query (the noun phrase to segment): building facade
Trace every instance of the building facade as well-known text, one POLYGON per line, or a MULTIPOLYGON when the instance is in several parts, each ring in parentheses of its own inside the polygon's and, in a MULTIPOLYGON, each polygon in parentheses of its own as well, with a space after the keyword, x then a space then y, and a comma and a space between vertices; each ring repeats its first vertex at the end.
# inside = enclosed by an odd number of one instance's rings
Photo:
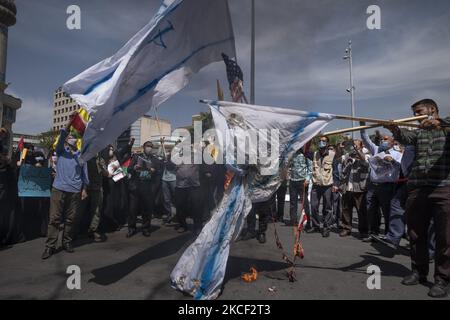
POLYGON ((9 136, 4 147, 8 150, 8 154, 11 155, 12 149, 12 140, 13 136, 12 131, 12 126, 16 119, 16 111, 21 108, 22 100, 5 93, 7 87, 6 80, 7 50, 8 38, 8 28, 16 23, 16 15, 17 11, 13 0, 1 0, 0 3, 0 126, 8 130, 9 136))
POLYGON ((39 135, 30 135, 26 134, 14 133, 13 136, 13 148, 16 149, 18 148, 18 144, 22 138, 23 137, 25 143, 31 144, 36 147, 42 147, 41 144, 41 136, 39 135))
POLYGON ((133 151, 142 151, 142 146, 146 141, 150 141, 154 142, 159 141, 161 137, 170 137, 172 131, 170 122, 162 119, 158 121, 150 116, 145 115, 133 123, 117 140, 117 145, 121 146, 129 142, 131 138, 135 139, 133 147, 133 151))
POLYGON ((70 120, 70 116, 73 112, 78 110, 80 107, 74 100, 63 91, 61 87, 54 91, 53 109, 53 113, 52 126, 53 131, 58 131, 63 128, 68 124, 70 120))

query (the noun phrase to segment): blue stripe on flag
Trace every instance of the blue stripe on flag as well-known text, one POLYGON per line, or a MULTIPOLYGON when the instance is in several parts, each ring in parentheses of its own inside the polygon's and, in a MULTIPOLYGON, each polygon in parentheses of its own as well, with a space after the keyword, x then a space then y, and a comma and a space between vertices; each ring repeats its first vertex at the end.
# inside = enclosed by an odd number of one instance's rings
MULTIPOLYGON (((232 223, 232 219, 231 215, 235 212, 235 208, 238 202, 238 195, 241 191, 242 187, 241 185, 234 185, 230 203, 225 214, 224 215, 220 224, 222 228, 218 234, 218 239, 214 243, 215 247, 213 253, 209 255, 201 278, 200 285, 198 289, 194 298, 198 300, 202 298, 204 294, 208 289, 205 285, 210 285, 211 279, 214 274, 216 263, 225 237, 229 234, 229 230, 232 223)), ((234 184, 238 183, 238 178, 234 176, 234 184)))
POLYGON ((91 85, 83 94, 83 95, 87 95, 91 93, 93 91, 100 85, 103 83, 104 83, 111 79, 113 76, 118 67, 117 65, 116 68, 110 73, 103 78, 91 85))
POLYGON ((286 147, 283 151, 283 153, 280 160, 280 164, 283 164, 287 155, 291 150, 294 143, 303 132, 306 127, 317 119, 319 115, 317 112, 309 112, 305 119, 303 119, 299 121, 299 125, 298 127, 292 136, 286 147))
MULTIPOLYGON (((103 78, 91 85, 83 94, 83 95, 87 95, 91 93, 93 91, 100 85, 111 79, 113 76, 118 67, 118 65, 114 70, 103 78)), ((160 5, 165 8, 164 9, 161 13, 156 16, 158 18, 161 16, 165 15, 167 16, 175 11, 180 5, 183 1, 178 2, 173 8, 168 9, 167 5, 163 3, 160 5)), ((147 41, 135 54, 148 44, 152 42, 155 39, 151 38, 153 39, 147 40, 147 41)), ((165 33, 169 31, 165 29, 162 34, 160 31, 161 36, 164 32, 165 33)), ((153 32, 152 32, 148 35, 150 36, 153 32)), ((174 30, 172 25, 172 30, 174 30)))
POLYGON ((113 112, 113 115, 117 114, 118 112, 123 111, 131 104, 140 98, 156 86, 159 81, 167 75, 172 72, 179 68, 194 56, 198 53, 206 48, 220 44, 234 39, 234 36, 226 39, 213 42, 209 44, 204 45, 194 51, 181 61, 165 72, 160 76, 156 78, 149 83, 145 86, 143 88, 139 89, 135 96, 134 96, 120 105, 115 108, 113 112))

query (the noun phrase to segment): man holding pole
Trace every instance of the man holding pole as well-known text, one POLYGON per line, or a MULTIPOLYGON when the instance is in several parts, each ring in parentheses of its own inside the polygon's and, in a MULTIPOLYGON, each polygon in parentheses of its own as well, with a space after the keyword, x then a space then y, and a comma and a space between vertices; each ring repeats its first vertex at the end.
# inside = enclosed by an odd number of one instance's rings
POLYGON ((428 233, 430 221, 434 220, 436 236, 435 267, 434 277, 435 283, 427 295, 437 298, 447 297, 450 280, 450 131, 446 128, 450 127, 450 118, 443 119, 439 117, 439 110, 436 102, 430 99, 426 99, 414 103, 411 108, 416 116, 427 115, 428 119, 422 121, 420 129, 413 131, 401 129, 397 126, 386 126, 401 144, 415 146, 416 156, 408 181, 408 196, 405 214, 410 238, 412 273, 403 279, 402 284, 407 285, 415 285, 426 282, 429 269, 428 244, 428 233))

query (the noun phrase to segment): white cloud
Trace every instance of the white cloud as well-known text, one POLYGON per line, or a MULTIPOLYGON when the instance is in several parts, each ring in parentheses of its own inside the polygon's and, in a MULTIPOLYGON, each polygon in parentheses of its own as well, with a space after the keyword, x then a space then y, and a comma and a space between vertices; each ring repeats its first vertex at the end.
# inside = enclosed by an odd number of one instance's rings
POLYGON ((15 94, 15 97, 22 99, 22 107, 17 111, 15 124, 13 126, 13 131, 17 133, 30 134, 36 134, 50 130, 52 127, 52 112, 53 110, 51 106, 52 105, 50 99, 44 99, 40 97, 35 98, 26 96, 22 96, 18 94, 15 94))

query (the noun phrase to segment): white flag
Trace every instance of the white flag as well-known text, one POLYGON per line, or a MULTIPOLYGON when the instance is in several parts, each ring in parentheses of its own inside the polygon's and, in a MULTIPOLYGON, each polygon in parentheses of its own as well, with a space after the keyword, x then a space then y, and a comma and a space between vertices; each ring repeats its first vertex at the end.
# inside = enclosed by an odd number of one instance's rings
POLYGON ((221 52, 235 57, 234 38, 227 0, 165 0, 157 13, 149 23, 143 28, 114 55, 96 64, 64 84, 63 88, 71 97, 88 110, 91 120, 88 124, 84 135, 81 160, 87 161, 107 145, 111 143, 136 120, 151 109, 156 107, 187 85, 190 76, 212 62, 222 61, 221 52))
MULTIPOLYGON (((221 133, 222 139, 218 139, 222 151, 225 155, 225 162, 238 173, 234 177, 231 184, 217 208, 213 211, 211 219, 204 227, 197 239, 184 252, 171 274, 172 286, 193 296, 197 299, 216 299, 220 293, 225 275, 231 241, 237 239, 253 203, 267 201, 278 188, 281 183, 280 175, 287 167, 294 153, 321 131, 336 116, 329 114, 302 111, 280 108, 259 106, 225 102, 209 101, 215 125, 215 129, 221 133), (278 140, 271 151, 277 154, 275 161, 269 163, 271 175, 265 175, 263 166, 259 163, 248 170, 248 166, 243 166, 235 161, 233 143, 248 130, 275 130, 279 132, 277 136, 278 140)), ((254 152, 253 148, 245 149, 244 143, 238 143, 236 147, 249 158, 249 153, 254 152)), ((262 144, 268 144, 268 140, 259 135, 262 144)))

